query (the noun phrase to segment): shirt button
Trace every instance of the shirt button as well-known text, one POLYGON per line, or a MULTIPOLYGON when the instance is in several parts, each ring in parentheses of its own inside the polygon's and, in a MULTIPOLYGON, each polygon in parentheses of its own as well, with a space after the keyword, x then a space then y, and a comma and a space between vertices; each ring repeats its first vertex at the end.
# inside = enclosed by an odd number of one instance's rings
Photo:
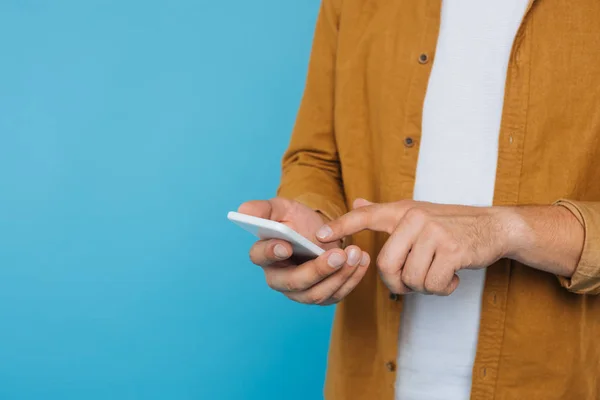
POLYGON ((427 64, 429 60, 429 58, 427 54, 426 53, 422 53, 421 55, 420 53, 418 60, 420 64, 427 64))
POLYGON ((388 372, 394 372, 396 369, 396 364, 394 362, 390 361, 386 363, 385 366, 388 372))
POLYGON ((482 367, 480 370, 480 375, 481 379, 486 379, 487 375, 487 369, 486 367, 482 367))
POLYGON ((389 299, 393 301, 397 301, 401 298, 400 297, 399 295, 394 293, 390 293, 389 298, 391 298, 389 299))
POLYGON ((414 140, 410 137, 406 137, 404 140, 404 145, 409 148, 414 146, 414 140))

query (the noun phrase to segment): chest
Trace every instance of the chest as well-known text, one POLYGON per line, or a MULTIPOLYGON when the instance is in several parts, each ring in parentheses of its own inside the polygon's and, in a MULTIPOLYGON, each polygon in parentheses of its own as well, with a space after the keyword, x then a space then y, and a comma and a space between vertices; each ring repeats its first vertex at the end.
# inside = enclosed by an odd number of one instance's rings
MULTIPOLYGON (((449 1, 445 10, 439 1, 347 1, 342 12, 336 68, 335 105, 335 130, 342 166, 350 175, 362 165, 377 173, 373 179, 391 189, 385 196, 408 197, 411 193, 423 138, 424 104, 439 60, 449 66, 447 70, 461 75, 461 65, 473 79, 466 82, 498 81, 497 67, 504 64, 502 92, 497 133, 499 152, 508 154, 507 161, 498 163, 498 175, 518 174, 519 178, 510 188, 518 193, 512 199, 519 202, 553 201, 555 196, 572 193, 581 197, 600 197, 600 189, 587 183, 600 180, 600 169, 595 161, 600 155, 600 3, 593 0, 570 3, 554 0, 537 0, 527 12, 522 1, 507 1, 506 8, 495 10, 499 20, 484 23, 485 17, 468 24, 464 15, 484 15, 493 11, 468 8, 469 2, 449 1), (473 41, 480 32, 480 40, 497 45, 494 52, 489 45, 477 47, 473 41), (448 21, 466 26, 446 31, 448 21), (356 146, 369 150, 360 155, 356 154, 356 146)), ((469 98, 469 87, 464 87, 463 96, 469 98)), ((474 122, 479 114, 471 115, 474 122)))

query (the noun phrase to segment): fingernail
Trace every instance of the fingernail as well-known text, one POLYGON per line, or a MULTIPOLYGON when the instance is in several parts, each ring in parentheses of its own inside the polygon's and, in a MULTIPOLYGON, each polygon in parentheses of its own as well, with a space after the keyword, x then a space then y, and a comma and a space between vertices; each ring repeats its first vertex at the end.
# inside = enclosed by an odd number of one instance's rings
POLYGON ((322 239, 326 239, 330 236, 331 236, 333 232, 331 228, 329 226, 325 225, 321 227, 316 234, 317 238, 322 239))
POLYGON ((285 246, 281 245, 282 244, 277 244, 274 248, 274 252, 275 256, 281 259, 285 259, 289 257, 289 253, 285 246))
POLYGON ((345 260, 344 256, 338 253, 335 253, 328 257, 328 265, 333 268, 339 268, 344 264, 345 260))
POLYGON ((356 249, 352 249, 349 251, 347 263, 351 266, 353 267, 357 266, 359 262, 361 257, 361 252, 356 249))
POLYGON ((361 266, 365 266, 368 265, 369 259, 369 257, 367 253, 364 253, 362 256, 360 264, 361 266))

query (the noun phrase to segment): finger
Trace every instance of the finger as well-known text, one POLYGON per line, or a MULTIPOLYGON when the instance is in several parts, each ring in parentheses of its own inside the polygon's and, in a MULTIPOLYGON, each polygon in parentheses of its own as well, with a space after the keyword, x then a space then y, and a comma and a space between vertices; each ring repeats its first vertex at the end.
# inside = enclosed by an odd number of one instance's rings
POLYGON ((397 223, 399 217, 397 207, 390 203, 388 204, 374 204, 358 208, 348 213, 336 220, 332 221, 320 228, 316 235, 319 240, 326 243, 342 239, 342 238, 362 231, 367 229, 371 230, 391 233, 397 223))
POLYGON ((456 273, 458 269, 458 263, 453 262, 452 257, 441 254, 439 256, 435 255, 433 262, 427 274, 425 281, 425 290, 430 293, 441 296, 447 296, 454 292, 458 286, 460 280, 456 273))
POLYGON ((368 253, 362 251, 362 257, 359 265, 348 279, 330 298, 330 299, 324 302, 323 305, 330 305, 338 303, 344 299, 353 291, 363 278, 368 270, 370 263, 370 257, 368 253))
POLYGON ((427 292, 425 288, 425 281, 430 267, 434 257, 436 241, 434 237, 424 234, 421 232, 407 257, 402 271, 401 278, 405 286, 416 292, 423 293, 427 292))
POLYGON ((304 291, 318 283, 342 268, 347 260, 346 253, 340 249, 332 249, 323 254, 316 259, 309 261, 298 266, 292 266, 284 268, 274 267, 268 266, 264 268, 268 285, 274 290, 282 292, 297 292, 304 291))
POLYGON ((359 268, 358 266, 362 258, 362 252, 357 246, 351 246, 351 248, 347 249, 348 259, 344 266, 341 269, 305 291, 284 293, 287 297, 297 302, 308 304, 324 305, 354 274, 359 268))
POLYGON ((275 262, 286 260, 290 258, 293 252, 292 247, 287 241, 273 239, 271 240, 264 240, 258 241, 250 248, 250 258, 253 263, 260 266, 268 266, 275 262))
POLYGON ((258 200, 245 202, 238 208, 238 212, 244 214, 266 219, 278 221, 283 220, 290 204, 289 200, 281 198, 276 198, 268 200, 258 200))
POLYGON ((377 259, 377 263, 381 278, 387 287, 395 294, 405 294, 410 293, 413 291, 402 282, 402 271, 407 260, 409 254, 419 234, 423 230, 424 223, 416 223, 410 219, 403 218, 400 222, 395 230, 382 248, 377 259))
POLYGON ((353 203, 353 209, 361 208, 367 206, 375 204, 363 198, 357 198, 353 203))

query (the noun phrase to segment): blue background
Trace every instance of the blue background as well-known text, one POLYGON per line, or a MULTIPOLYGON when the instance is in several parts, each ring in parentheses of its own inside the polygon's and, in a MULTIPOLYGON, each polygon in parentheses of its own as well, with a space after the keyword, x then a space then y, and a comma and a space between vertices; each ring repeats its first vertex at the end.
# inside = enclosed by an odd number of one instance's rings
POLYGON ((279 176, 279 161, 287 144, 303 88, 319 0, 300 1, 264 0, 144 0, 1 0, 0 5, 0 399, 320 399, 332 309, 296 305, 266 288, 261 270, 249 263, 247 253, 253 238, 226 221, 226 213, 245 200, 273 196, 279 176))

